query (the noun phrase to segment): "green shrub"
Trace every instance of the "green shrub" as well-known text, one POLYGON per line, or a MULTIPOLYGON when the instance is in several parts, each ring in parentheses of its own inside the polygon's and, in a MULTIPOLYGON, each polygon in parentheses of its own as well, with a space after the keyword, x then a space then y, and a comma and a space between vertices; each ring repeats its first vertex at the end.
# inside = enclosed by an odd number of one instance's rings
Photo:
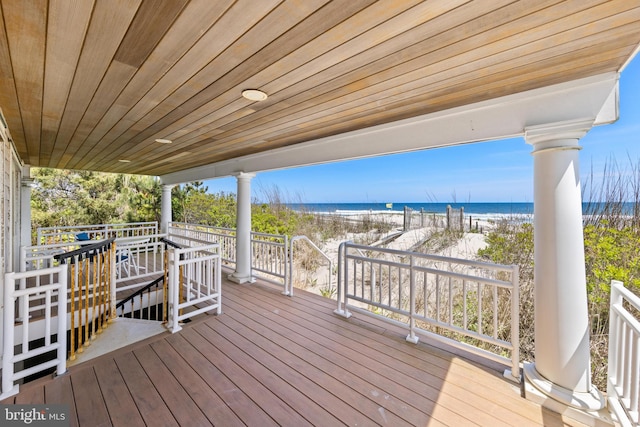
MULTIPOLYGON (((593 383, 601 390, 606 389, 606 378, 610 284, 611 280, 620 280, 636 294, 640 294, 640 231, 631 225, 620 229, 610 226, 608 221, 604 219, 596 224, 589 224, 584 228, 585 268, 591 330, 591 352, 593 383)), ((533 225, 528 223, 499 223, 495 230, 487 235, 487 247, 478 251, 480 256, 490 261, 502 264, 517 264, 520 268, 520 286, 521 290, 520 309, 521 313, 520 324, 521 353, 523 360, 534 360, 533 249, 533 225)))
POLYGON ((520 303, 520 319, 519 323, 520 339, 520 351, 522 360, 534 360, 535 349, 534 338, 534 310, 533 263, 534 259, 533 242, 533 227, 531 223, 506 219, 497 223, 495 229, 488 234, 486 238, 487 247, 478 251, 478 255, 482 258, 495 263, 507 265, 519 265, 520 303))

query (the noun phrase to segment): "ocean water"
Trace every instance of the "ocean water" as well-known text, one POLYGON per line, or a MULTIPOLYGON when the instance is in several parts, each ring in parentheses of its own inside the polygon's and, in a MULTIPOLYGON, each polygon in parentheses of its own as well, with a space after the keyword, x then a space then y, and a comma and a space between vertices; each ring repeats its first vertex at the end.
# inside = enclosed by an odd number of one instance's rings
POLYGON ((448 205, 455 209, 464 208, 465 214, 488 215, 533 215, 533 203, 521 202, 499 203, 495 202, 485 203, 458 203, 406 202, 393 202, 389 208, 386 203, 366 203, 301 203, 289 204, 288 206, 295 210, 304 210, 319 213, 337 213, 361 211, 381 212, 388 211, 403 212, 405 206, 418 211, 422 209, 426 212, 444 214, 448 205))
MULTIPOLYGON (((445 214, 448 205, 455 209, 464 208, 464 213, 478 219, 506 217, 532 217, 534 212, 534 204, 529 202, 511 202, 501 203, 497 202, 457 203, 408 202, 378 203, 363 202, 359 203, 301 203, 287 204, 291 208, 298 211, 303 210, 318 213, 331 213, 346 214, 366 211, 374 213, 385 212, 396 212, 400 213, 404 211, 405 206, 417 211, 423 210, 428 213, 445 214)), ((625 203, 624 209, 630 216, 633 212, 634 203, 625 203)), ((583 203, 583 213, 587 213, 587 203, 583 203)))

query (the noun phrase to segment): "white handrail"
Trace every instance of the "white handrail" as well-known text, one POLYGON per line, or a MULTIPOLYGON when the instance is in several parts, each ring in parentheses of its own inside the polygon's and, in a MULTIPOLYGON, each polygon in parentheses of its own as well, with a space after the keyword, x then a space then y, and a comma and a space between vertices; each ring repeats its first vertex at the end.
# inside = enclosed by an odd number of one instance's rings
POLYGON ((220 246, 216 244, 184 248, 180 249, 174 248, 169 249, 168 326, 173 334, 181 329, 180 322, 187 319, 208 311, 215 311, 216 315, 221 313, 221 267, 220 246))
POLYGON ((252 276, 255 272, 262 273, 261 279, 268 281, 277 285, 283 286, 285 295, 287 289, 289 270, 287 267, 289 246, 289 241, 287 235, 278 235, 256 232, 251 232, 251 262, 252 276))
POLYGON ((13 385, 15 381, 40 372, 55 366, 58 376, 66 371, 67 297, 67 268, 64 264, 58 267, 27 272, 5 273, 4 305, 4 319, 3 334, 4 340, 2 366, 2 392, 0 400, 18 393, 19 385, 13 385), (15 354, 15 322, 16 314, 14 310, 17 301, 21 308, 22 313, 28 313, 30 300, 33 295, 44 299, 44 316, 45 328, 44 345, 29 350, 30 334, 30 323, 26 315, 22 322, 22 349, 20 353, 15 354), (56 359, 16 372, 14 368, 15 363, 56 350, 56 359), (22 289, 16 289, 18 282, 37 276, 53 278, 58 277, 53 283, 22 289), (57 332, 57 341, 53 344, 51 338, 54 325, 57 332), (56 316, 52 315, 54 306, 56 310, 56 316), (52 302, 55 296, 56 302, 52 302))
POLYGON ((73 242, 78 233, 86 233, 90 239, 94 240, 99 239, 107 239, 113 237, 119 238, 151 235, 158 234, 158 222, 139 222, 135 223, 101 224, 70 226, 40 227, 37 230, 37 245, 64 242, 73 242))
POLYGON ((305 241, 323 257, 327 260, 329 264, 328 277, 328 284, 331 288, 332 280, 333 262, 330 257, 325 254, 318 246, 305 235, 298 235, 291 238, 290 243, 289 277, 288 290, 286 286, 284 294, 289 296, 293 296, 293 287, 294 289, 293 280, 294 252, 294 243, 297 241, 305 241))
MULTIPOLYGON (((256 273, 264 273, 259 278, 284 287, 286 292, 289 273, 287 254, 289 250, 289 243, 287 235, 278 235, 256 232, 251 232, 251 259, 252 277, 256 273)), ((235 229, 185 223, 171 222, 169 226, 169 238, 173 240, 183 238, 195 244, 208 244, 215 243, 220 244, 222 261, 227 264, 236 265, 236 242, 235 229)))
POLYGON ((622 282, 614 280, 611 283, 611 295, 610 306, 607 398, 610 410, 617 418, 622 426, 640 426, 639 408, 640 404, 640 320, 637 315, 640 311, 640 298, 624 287, 622 282), (634 309, 635 314, 628 309, 634 309))
POLYGON ((394 321, 385 316, 376 316, 386 321, 399 324, 409 329, 408 341, 418 343, 418 333, 452 344, 496 361, 510 364, 511 368, 504 375, 515 381, 520 381, 519 348, 519 300, 518 267, 366 246, 345 242, 339 247, 338 296, 336 313, 349 318, 351 310, 373 315, 372 311, 362 308, 363 304, 376 310, 388 311, 407 322, 394 321), (468 343, 456 341, 418 327, 418 322, 476 340, 501 349, 497 352, 481 349, 468 343), (499 321, 499 301, 507 302, 511 312, 509 337, 500 334, 499 321), (362 303, 358 306, 349 305, 349 300, 362 303), (502 355, 502 351, 508 351, 511 357, 507 358, 502 355), (463 271, 452 271, 453 267, 463 271))
MULTIPOLYGON (((163 262, 164 244, 160 241, 168 235, 164 234, 149 234, 138 236, 120 237, 115 240, 118 246, 118 254, 114 270, 117 289, 119 293, 137 289, 147 284, 143 279, 154 279, 163 273, 164 267, 163 262), (126 258, 126 262, 121 261, 126 258)), ((26 246, 20 247, 20 270, 24 271, 52 267, 58 264, 54 259, 55 255, 78 249, 88 244, 100 243, 105 240, 91 240, 89 241, 74 241, 66 243, 26 246)))

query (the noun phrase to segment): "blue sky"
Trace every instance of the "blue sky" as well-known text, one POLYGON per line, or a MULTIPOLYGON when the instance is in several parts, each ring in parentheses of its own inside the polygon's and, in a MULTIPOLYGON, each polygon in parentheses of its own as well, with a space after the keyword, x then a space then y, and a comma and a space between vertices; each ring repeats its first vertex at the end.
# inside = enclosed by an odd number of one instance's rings
MULTIPOLYGON (((533 202, 533 163, 530 146, 520 138, 428 150, 270 172, 260 172, 252 182, 253 197, 262 200, 274 188, 278 189, 287 202, 327 203, 360 202, 533 202)), ((593 170, 596 177, 600 174, 606 161, 613 158, 623 170, 629 163, 629 158, 640 164, 640 54, 623 71, 620 81, 620 118, 616 123, 593 128, 581 141, 580 162, 583 183, 593 170)), ((210 192, 236 192, 235 177, 205 181, 210 192)))

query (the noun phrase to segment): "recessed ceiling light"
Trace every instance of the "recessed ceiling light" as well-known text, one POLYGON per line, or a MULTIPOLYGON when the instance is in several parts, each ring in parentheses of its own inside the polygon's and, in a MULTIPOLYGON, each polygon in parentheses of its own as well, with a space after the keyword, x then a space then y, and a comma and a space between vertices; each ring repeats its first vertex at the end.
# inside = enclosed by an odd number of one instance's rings
POLYGON ((247 89, 242 91, 242 96, 247 99, 253 101, 262 101, 266 100, 268 96, 266 93, 259 90, 253 89, 247 89))
POLYGON ((163 144, 171 144, 172 142, 172 140, 166 139, 155 139, 155 143, 156 142, 163 144))
POLYGON ((123 159, 119 159, 121 160, 117 160, 122 163, 127 163, 131 162, 131 160, 123 159))

